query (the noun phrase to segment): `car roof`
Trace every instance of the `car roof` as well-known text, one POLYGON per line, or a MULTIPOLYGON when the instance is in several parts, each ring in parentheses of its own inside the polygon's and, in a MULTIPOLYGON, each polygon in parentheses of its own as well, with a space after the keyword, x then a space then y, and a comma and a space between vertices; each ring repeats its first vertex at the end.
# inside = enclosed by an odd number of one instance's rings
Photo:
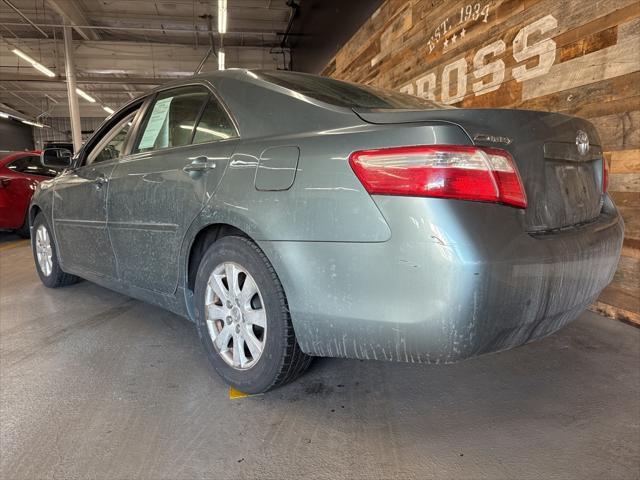
MULTIPOLYGON (((161 91, 200 83, 212 87, 234 119, 242 137, 260 136, 290 133, 291 129, 302 129, 300 118, 317 125, 320 120, 327 124, 336 122, 335 114, 342 116, 343 120, 352 123, 358 121, 351 108, 325 102, 321 99, 307 95, 272 81, 260 74, 267 70, 230 69, 206 73, 174 80, 163 84, 130 101, 117 111, 120 112, 139 102, 152 96, 161 91), (295 111, 298 119, 288 122, 265 122, 256 117, 254 105, 246 102, 247 97, 259 98, 265 104, 271 105, 269 111, 280 108, 289 112, 295 111)), ((287 75, 303 77, 320 77, 315 75, 287 71, 287 75)))
MULTIPOLYGON (((256 86, 284 93, 287 89, 261 77, 260 73, 269 71, 262 69, 253 69, 234 68, 221 71, 217 71, 199 74, 169 81, 152 89, 145 93, 142 97, 146 97, 159 91, 205 81, 210 83, 215 87, 219 86, 224 80, 232 80, 236 82, 243 82, 252 84, 256 86)), ((317 76, 298 72, 287 71, 287 74, 303 77, 317 76)))

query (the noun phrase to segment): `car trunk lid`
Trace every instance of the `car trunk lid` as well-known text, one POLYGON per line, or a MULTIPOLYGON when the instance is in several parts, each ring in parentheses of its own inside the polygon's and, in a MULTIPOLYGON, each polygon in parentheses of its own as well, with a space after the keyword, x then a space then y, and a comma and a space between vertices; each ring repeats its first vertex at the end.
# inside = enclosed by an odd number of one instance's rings
POLYGON ((603 200, 602 177, 602 151, 599 138, 594 126, 586 120, 561 114, 523 110, 481 109, 413 110, 372 110, 354 109, 355 113, 366 122, 377 124, 392 124, 438 122, 446 122, 459 125, 468 135, 474 144, 507 150, 514 159, 525 187, 528 203, 524 216, 527 232, 541 232, 567 228, 592 221, 600 214, 603 200), (578 151, 577 138, 580 131, 587 135, 589 147, 587 152, 582 154, 578 151))

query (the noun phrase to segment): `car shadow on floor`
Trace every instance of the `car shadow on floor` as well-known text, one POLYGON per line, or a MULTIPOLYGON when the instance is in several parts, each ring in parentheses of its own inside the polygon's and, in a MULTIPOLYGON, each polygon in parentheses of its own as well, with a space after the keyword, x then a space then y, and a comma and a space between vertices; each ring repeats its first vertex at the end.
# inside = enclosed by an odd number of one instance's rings
POLYGON ((25 239, 14 233, 9 231, 0 231, 0 244, 17 241, 24 240, 26 240, 25 239))

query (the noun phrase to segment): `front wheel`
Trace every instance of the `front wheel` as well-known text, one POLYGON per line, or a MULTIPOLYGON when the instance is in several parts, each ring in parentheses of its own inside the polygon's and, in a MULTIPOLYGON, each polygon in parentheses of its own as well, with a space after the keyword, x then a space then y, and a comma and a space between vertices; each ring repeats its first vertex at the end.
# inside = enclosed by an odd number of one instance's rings
POLYGON ((53 288, 57 288, 75 283, 79 279, 74 275, 65 273, 60 267, 53 237, 49 226, 43 214, 39 212, 34 219, 33 228, 34 233, 31 244, 37 272, 42 282, 46 287, 53 288))
POLYGON ((256 244, 243 237, 229 236, 216 241, 205 253, 198 270, 195 288, 197 329, 209 360, 219 375, 235 388, 243 392, 252 394, 264 392, 293 380, 305 371, 312 358, 301 351, 294 333, 283 288, 271 264, 256 244))

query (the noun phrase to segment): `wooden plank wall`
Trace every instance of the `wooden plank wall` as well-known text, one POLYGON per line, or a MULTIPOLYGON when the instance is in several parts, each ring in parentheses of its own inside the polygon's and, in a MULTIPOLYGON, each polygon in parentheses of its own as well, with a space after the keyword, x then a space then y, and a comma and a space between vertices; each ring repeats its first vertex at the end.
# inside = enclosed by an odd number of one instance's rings
POLYGON ((398 90, 462 107, 512 107, 562 112, 587 118, 599 129, 610 171, 609 191, 617 204, 626 224, 623 252, 614 281, 604 292, 593 308, 611 317, 640 325, 640 1, 634 0, 387 0, 334 57, 323 73, 336 78, 398 90))

